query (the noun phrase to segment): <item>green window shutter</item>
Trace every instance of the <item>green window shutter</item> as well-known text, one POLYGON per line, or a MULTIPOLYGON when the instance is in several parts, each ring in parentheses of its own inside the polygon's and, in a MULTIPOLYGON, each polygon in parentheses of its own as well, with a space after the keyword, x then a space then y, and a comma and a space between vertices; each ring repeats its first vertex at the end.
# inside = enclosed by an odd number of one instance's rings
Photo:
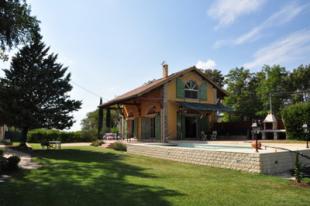
POLYGON ((183 79, 177 78, 176 81, 176 98, 184 98, 184 84, 182 80, 183 79))
POLYGON ((199 90, 199 99, 203 100, 207 100, 207 83, 204 82, 200 85, 199 90))
POLYGON ((181 140, 185 138, 185 117, 186 116, 182 115, 182 113, 177 113, 177 137, 180 141, 181 140))
POLYGON ((161 137, 161 126, 160 115, 158 115, 160 114, 156 115, 155 120, 155 135, 156 139, 160 139, 161 137))

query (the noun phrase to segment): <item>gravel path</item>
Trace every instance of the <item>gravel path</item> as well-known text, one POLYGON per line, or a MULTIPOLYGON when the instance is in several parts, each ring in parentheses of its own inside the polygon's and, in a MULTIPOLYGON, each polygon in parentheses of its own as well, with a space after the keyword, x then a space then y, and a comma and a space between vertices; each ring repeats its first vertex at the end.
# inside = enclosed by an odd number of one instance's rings
POLYGON ((91 143, 89 142, 82 142, 78 143, 62 143, 61 145, 62 147, 71 146, 90 146, 91 143))

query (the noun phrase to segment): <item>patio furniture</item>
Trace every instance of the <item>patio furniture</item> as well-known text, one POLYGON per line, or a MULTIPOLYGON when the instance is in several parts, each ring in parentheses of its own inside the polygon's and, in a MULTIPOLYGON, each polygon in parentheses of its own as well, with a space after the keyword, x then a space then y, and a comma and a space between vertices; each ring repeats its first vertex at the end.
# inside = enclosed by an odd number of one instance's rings
POLYGON ((212 131, 211 138, 209 139, 213 140, 216 140, 217 138, 217 131, 212 131))
POLYGON ((61 141, 49 141, 49 145, 50 144, 52 148, 59 149, 61 149, 61 141))
POLYGON ((207 136, 208 138, 207 133, 206 135, 204 131, 202 131, 201 134, 201 140, 203 141, 207 141, 207 136))
POLYGON ((42 142, 41 145, 42 149, 54 149, 52 148, 57 149, 61 149, 61 141, 44 141, 46 142, 42 142))

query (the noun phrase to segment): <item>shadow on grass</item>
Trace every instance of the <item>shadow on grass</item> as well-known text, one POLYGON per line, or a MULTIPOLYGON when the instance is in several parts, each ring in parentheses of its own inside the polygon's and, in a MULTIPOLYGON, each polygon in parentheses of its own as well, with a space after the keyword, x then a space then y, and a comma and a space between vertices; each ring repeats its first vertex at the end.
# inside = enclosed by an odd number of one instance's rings
POLYGON ((66 205, 164 205, 170 205, 166 197, 183 195, 176 191, 157 186, 153 180, 157 176, 148 173, 143 168, 128 164, 123 160, 124 155, 106 152, 107 153, 68 149, 67 150, 51 151, 34 151, 34 155, 38 157, 43 167, 37 170, 23 172, 22 174, 13 181, 0 184, 0 205, 66 205))

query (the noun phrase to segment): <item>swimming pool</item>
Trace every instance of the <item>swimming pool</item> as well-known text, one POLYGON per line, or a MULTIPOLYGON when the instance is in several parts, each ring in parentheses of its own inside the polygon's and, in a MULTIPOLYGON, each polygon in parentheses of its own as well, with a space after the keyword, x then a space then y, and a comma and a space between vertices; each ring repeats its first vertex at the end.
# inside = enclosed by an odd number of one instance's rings
MULTIPOLYGON (((194 164, 233 169, 243 171, 256 173, 273 174, 282 173, 294 168, 295 162, 296 154, 286 151, 279 151, 268 149, 259 150, 257 153, 254 148, 251 148, 250 143, 241 145, 235 144, 226 144, 228 145, 218 144, 190 143, 186 142, 178 142, 176 143, 143 143, 127 144, 127 152, 133 154, 159 158, 194 164)), ((301 164, 310 164, 310 161, 300 157, 301 164)), ((300 150, 303 154, 310 155, 310 149, 305 150, 300 150)))
POLYGON ((200 143, 202 144, 196 143, 186 143, 182 142, 184 143, 149 143, 149 145, 173 147, 193 148, 210 150, 215 151, 237 152, 243 152, 250 153, 255 152, 255 149, 250 146, 240 145, 230 145, 214 144, 200 143))

